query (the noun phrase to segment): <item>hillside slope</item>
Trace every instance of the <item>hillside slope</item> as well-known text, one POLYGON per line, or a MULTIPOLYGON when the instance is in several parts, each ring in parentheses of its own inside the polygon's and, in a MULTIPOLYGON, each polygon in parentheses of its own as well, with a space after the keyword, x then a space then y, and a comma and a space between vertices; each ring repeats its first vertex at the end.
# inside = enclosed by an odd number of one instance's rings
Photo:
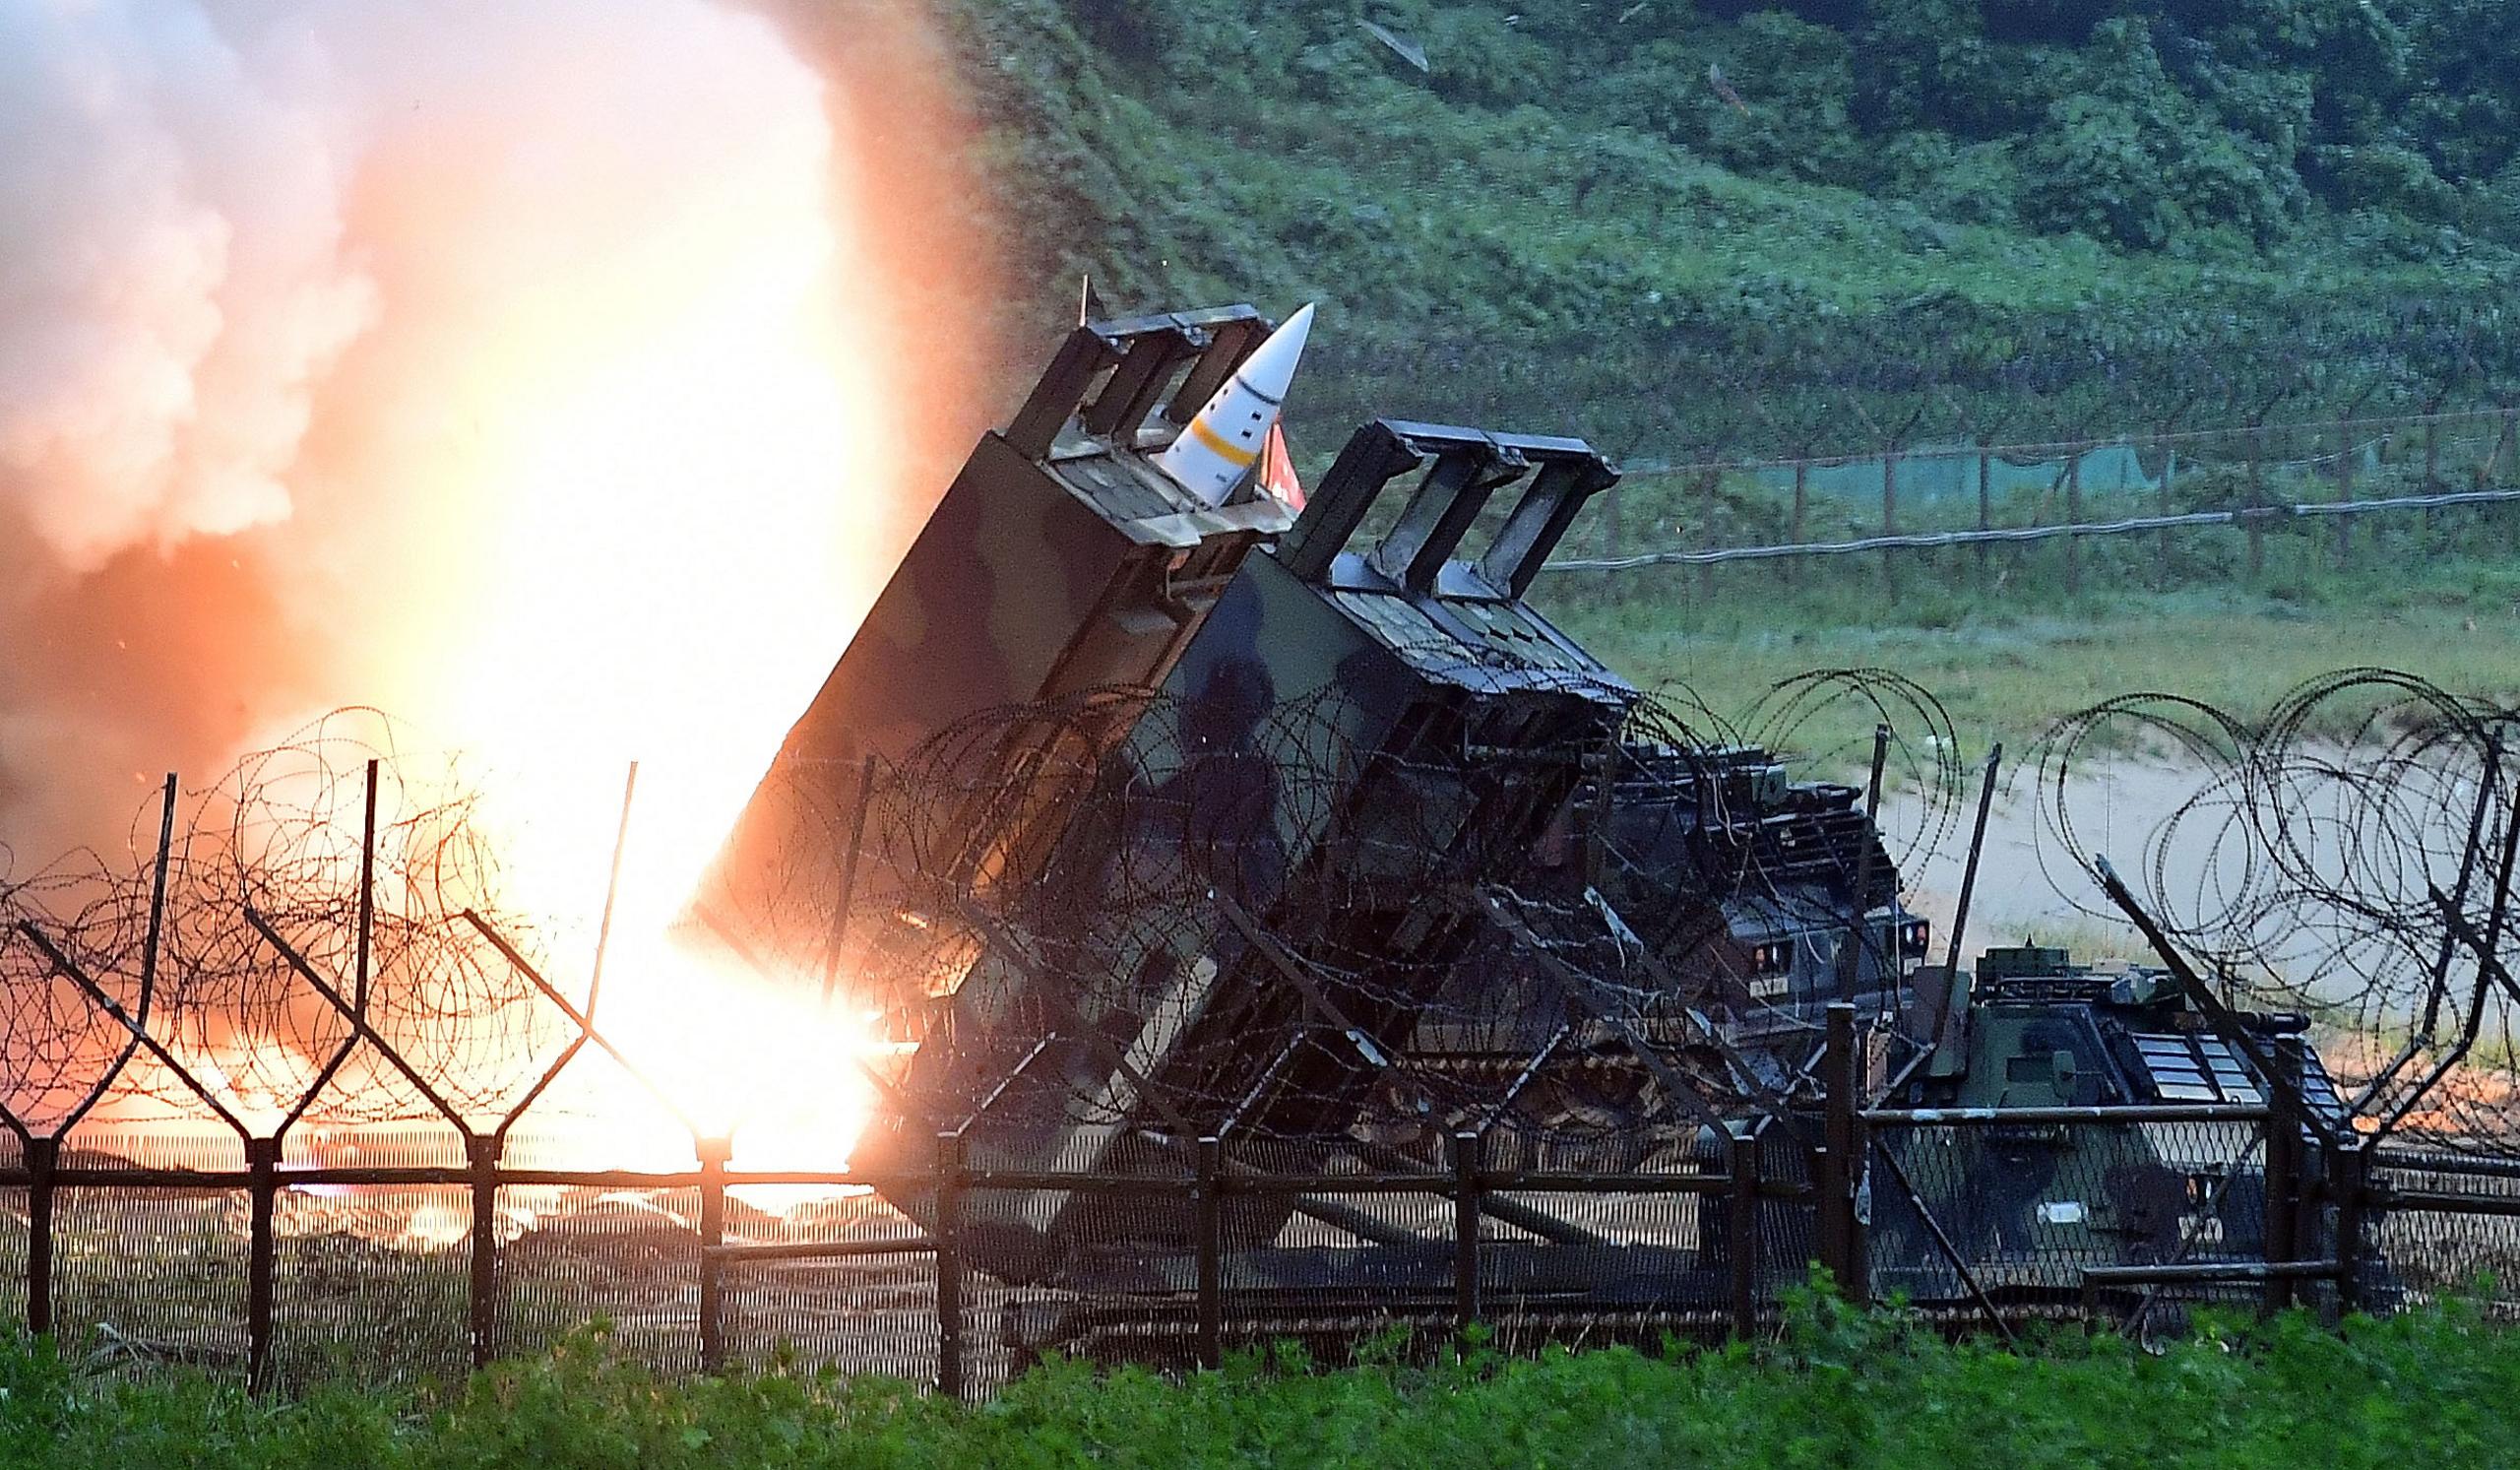
POLYGON ((2520 276, 2520 170, 2512 162, 2513 41, 2471 0, 2141 7, 1906 0, 1801 5, 1802 14, 1679 3, 1472 5, 961 0, 956 20, 991 136, 1031 326, 1050 328, 1089 270, 1115 307, 1246 298, 1280 310, 1317 298, 1325 319, 1296 427, 1319 443, 1374 411, 1576 429, 1627 457, 1871 443, 1887 432, 2027 436, 2182 415, 2190 421, 2488 398, 2520 380, 2508 289, 2520 276))

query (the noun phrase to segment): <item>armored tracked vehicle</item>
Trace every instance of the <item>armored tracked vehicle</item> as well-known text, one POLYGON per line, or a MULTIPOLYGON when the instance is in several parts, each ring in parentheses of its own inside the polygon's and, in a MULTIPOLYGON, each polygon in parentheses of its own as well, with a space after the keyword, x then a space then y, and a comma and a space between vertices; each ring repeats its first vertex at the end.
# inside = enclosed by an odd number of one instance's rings
MULTIPOLYGON (((1954 1116, 1948 1126, 1925 1122, 1879 1130, 1871 1196, 1871 1285, 1921 1301, 1963 1301, 1974 1289, 2008 1303, 2080 1295, 2086 1269, 2215 1265, 2265 1260, 2269 1238, 2267 1124, 2208 1119, 2206 1110, 2264 1109, 2285 1117, 2284 1095, 2295 1092, 2308 1109, 2295 1157, 2282 1167, 2296 1179, 2319 1179, 2327 1140, 2346 1127, 2346 1107, 2297 1014, 2204 1008, 2173 971, 2137 965, 2076 966, 2062 948, 2024 946, 1987 949, 1935 1048, 1918 1057, 1882 1106, 1954 1116), (2197 1109, 2192 1120, 2111 1120, 2110 1112, 2158 1114, 2197 1109), (2271 1066, 2290 1071, 2289 1086, 2270 1075, 2271 1066)), ((2297 1258, 2318 1255, 2327 1231, 2313 1188, 2296 1192, 2290 1249, 2297 1258)), ((2387 1273, 2376 1257, 2362 1267, 2375 1286, 2387 1273)))

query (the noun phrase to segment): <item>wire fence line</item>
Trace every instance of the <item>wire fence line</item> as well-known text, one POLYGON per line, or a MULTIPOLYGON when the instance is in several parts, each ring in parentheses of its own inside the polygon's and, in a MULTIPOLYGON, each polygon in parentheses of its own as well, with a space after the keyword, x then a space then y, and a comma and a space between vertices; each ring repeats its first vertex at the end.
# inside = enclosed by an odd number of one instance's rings
MULTIPOLYGON (((2275 443, 2303 435, 2363 434, 2352 447, 2370 450, 2403 438, 2413 430, 2432 430, 2438 447, 2502 439, 2520 409, 2498 406, 2403 415, 2328 416, 2253 423, 2227 423, 2179 429, 2122 430, 2097 435, 1975 442, 1934 446, 1905 445, 1886 452, 1905 459, 1989 456, 2014 461, 2055 460, 2104 448, 2130 446, 2153 452, 2213 450, 2256 435, 2275 443), (2459 440, 2437 438, 2438 430, 2448 427, 2484 428, 2491 432, 2459 440)), ((1761 469, 1829 468, 1880 463, 1886 450, 1876 446, 1831 452, 1622 462, 1622 473, 1632 479, 1694 476, 1761 469)), ((2311 468, 2334 463, 2340 451, 2328 450, 2266 460, 2266 468, 2311 468)))
MULTIPOLYGON (((2212 1204, 2212 1258, 2130 1274, 2105 1249, 2050 1247, 1973 1270, 1984 1213, 1968 1200, 1977 1178, 1952 1163, 2037 1116, 1865 1110, 1853 1005, 1833 1016, 1835 1065, 1798 1120, 1834 1141, 1815 1150, 1793 1143, 1793 1117, 1762 1119, 1714 1156, 1499 1166, 1480 1132, 1454 1134, 1442 1168, 1359 1168, 1337 1151, 1202 1142, 1188 1169, 1007 1171, 973 1166, 956 1132, 939 1134, 925 1167, 911 1173, 730 1170, 723 1140, 695 1139, 697 1168, 658 1171, 521 1168, 478 1151, 468 1167, 282 1165, 255 1149, 245 1170, 66 1162, 49 1147, 0 1165, 0 1186, 24 1202, 29 1328, 66 1335, 91 1368, 119 1371, 180 1362, 269 1391, 339 1376, 441 1375, 548 1344, 605 1315, 619 1350, 669 1374, 794 1360, 897 1376, 964 1398, 1000 1385, 1041 1353, 1078 1353, 1174 1370, 1218 1365, 1228 1350, 1295 1339, 1333 1345, 1401 1327, 1449 1341, 1477 1326, 1498 1347, 1759 1336, 1778 1320, 1780 1293, 1822 1268, 1858 1303, 1893 1292, 2006 1332, 2025 1317, 2070 1314, 2123 1320, 2134 1285, 2160 1316, 2236 1289, 2277 1308, 2315 1286, 2339 1307, 2373 1306, 2355 1267, 2370 1246, 2358 1223, 2281 1280, 2265 1275, 2270 1212, 2348 1206, 2348 1221, 2392 1219, 2386 1182, 2275 1176, 2262 1192, 2212 1204), (1168 1283, 1154 1251, 1130 1288, 1022 1283, 984 1270, 971 1258, 999 1198, 1022 1199, 1087 1193, 1141 1217, 1188 1216, 1190 1262, 1168 1283), (458 1228, 429 1241, 308 1226, 321 1200, 346 1197, 376 1219, 442 1206, 458 1228), (746 1189, 804 1186, 861 1201, 801 1223, 743 1206, 746 1189), (500 1201, 526 1190, 574 1202, 521 1233, 499 1229, 500 1201), (1612 1239, 1552 1243, 1514 1228, 1537 1205, 1612 1239), (1371 1280, 1291 1275, 1291 1260, 1376 1254, 1371 1280), (1289 1245, 1253 1242, 1237 1219, 1276 1207, 1299 1215, 1289 1245), (931 1200, 916 1219, 876 1194, 931 1200)), ((2115 1109, 2109 1120, 2189 1139, 2183 1159, 2204 1180, 2241 1173, 2282 1120, 2260 1107, 2115 1109)), ((2445 1160, 2427 1168, 2422 1208, 2442 1219, 2520 1212, 2520 1193, 2445 1160)), ((2434 1250, 2466 1268, 2500 1259, 2460 1237, 2434 1250)))
POLYGON ((2078 591, 2083 543, 2151 534, 2160 553, 2141 573, 2154 581, 2180 575, 2264 576, 2270 537, 2290 546, 2314 523, 2326 527, 2321 561, 2353 566, 2358 523, 2380 536, 2404 536, 2414 515, 2430 537, 2475 535, 2476 524, 2442 522, 2441 513, 2490 508, 2520 497, 2520 411, 2497 409, 2249 424, 2072 439, 1890 448, 1822 455, 1728 458, 1632 466, 1584 540, 1570 543, 1547 569, 1559 573, 1616 573, 1661 566, 1712 569, 1735 562, 1778 562, 1791 582, 1802 560, 1870 553, 1880 555, 1885 591, 1896 595, 1902 563, 1932 565, 1935 551, 1974 548, 1982 592, 1988 590, 1989 554, 1996 548, 2057 543, 2059 581, 2078 591), (2245 533, 2244 557, 2236 559, 2193 538, 2221 529, 2245 533), (2131 501, 2141 513, 2095 515, 2090 510, 2131 501), (1814 534, 1831 523, 1846 526, 1848 535, 1814 534), (1640 531, 1660 544, 1634 545, 1640 531))
POLYGON ((1705 565, 1795 557, 1817 557, 1904 548, 1926 548, 2030 543, 2065 538, 2097 538, 2192 527, 2243 527, 2291 518, 2318 518, 2520 501, 2520 488, 2366 499, 2348 502, 2304 502, 2053 525, 1878 536, 1839 542, 1774 544, 1688 551, 1663 550, 1609 558, 1573 558, 1548 562, 1546 571, 1618 571, 1657 565, 1705 565))

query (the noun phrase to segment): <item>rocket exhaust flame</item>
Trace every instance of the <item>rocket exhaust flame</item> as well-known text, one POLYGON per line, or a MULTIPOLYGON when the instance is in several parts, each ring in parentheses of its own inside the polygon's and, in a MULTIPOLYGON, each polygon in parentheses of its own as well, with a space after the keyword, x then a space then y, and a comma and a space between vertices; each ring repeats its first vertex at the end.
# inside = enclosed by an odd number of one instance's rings
MULTIPOLYGON (((589 916, 601 892, 624 763, 646 763, 598 1021, 699 1121, 733 1131, 744 1164, 836 1165, 865 1102, 842 1056, 866 1044, 855 1010, 818 1006, 819 976, 761 978, 668 934, 694 880, 920 516, 923 441, 964 438, 990 346, 942 340, 925 319, 941 305, 976 321, 984 285, 951 143, 966 130, 938 43, 914 6, 855 11, 845 37, 814 8, 777 0, 247 6, 225 0, 107 1, 0 19, 0 639, 24 655, 0 685, 0 831, 22 856, 96 842, 130 806, 129 770, 215 770, 339 705, 382 706, 477 763, 465 829, 491 853, 502 904, 537 916, 589 916)), ((278 1094, 320 1064, 324 1048, 242 1034, 189 1036, 183 1055, 241 1102, 278 1094)), ((657 1144, 610 1092, 569 1102, 600 1153, 657 1144)), ((341 1033, 304 994, 277 1009, 325 1042, 341 1033)), ((400 1087, 353 1064, 334 1085, 400 1087)), ((356 812, 333 810, 322 825, 355 835, 356 812)))

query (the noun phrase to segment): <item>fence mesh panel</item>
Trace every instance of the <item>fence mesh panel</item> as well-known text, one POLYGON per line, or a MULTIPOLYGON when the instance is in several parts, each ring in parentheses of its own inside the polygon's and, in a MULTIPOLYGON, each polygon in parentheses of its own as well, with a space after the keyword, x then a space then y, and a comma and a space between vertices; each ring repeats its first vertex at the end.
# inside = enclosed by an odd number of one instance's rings
POLYGON ((93 1367, 185 1366, 242 1379, 246 1364, 247 1252, 245 1200, 241 1191, 94 1187, 61 1188, 54 1203, 54 1332, 69 1354, 93 1367))
MULTIPOLYGON (((874 1373, 922 1383, 935 1379, 938 1338, 934 1253, 929 1248, 905 1248, 896 1252, 821 1258, 730 1260, 724 1265, 724 1326, 729 1360, 758 1365, 780 1360, 853 1373, 874 1373)), ((863 1247, 889 1244, 914 1246, 928 1240, 924 1229, 861 1184, 828 1190, 775 1186, 737 1186, 727 1208, 726 1241, 733 1246, 846 1245, 863 1247)))
POLYGON ((2417 1305, 2450 1295, 2473 1299, 2500 1320, 2520 1320, 2520 1168, 2509 1161, 2416 1156, 2387 1159, 2373 1173, 2374 1182, 2393 1189, 2430 1191, 2450 1195, 2478 1209, 2386 1208, 2374 1216, 2374 1235, 2405 1305, 2417 1305))
MULTIPOLYGON (((1870 1290, 1969 1327, 1991 1302, 2008 1320, 2076 1315, 2087 1304, 2146 1334, 2180 1330, 2203 1305, 2251 1310, 2270 1299, 2266 1281, 2108 1279, 2086 1297, 2088 1270, 2255 1267, 2269 1252, 2265 1141, 2257 1123, 2171 1122, 2079 1127, 1973 1121, 1876 1124, 1865 1194, 1870 1290)), ((1395 1334, 1409 1352, 1448 1352, 1461 1311, 1458 1177, 1424 1158, 1359 1160, 1353 1140, 1253 1142, 1222 1152, 1216 1324, 1224 1351, 1292 1341, 1326 1363, 1395 1334)), ((1549 1156, 1557 1188, 1518 1187, 1508 1165, 1486 1174, 1476 1220, 1477 1319, 1504 1350, 1719 1336, 1732 1325, 1735 1195, 1713 1147, 1649 1159, 1549 1156), (1637 1187, 1638 1173, 1704 1183, 1705 1193, 1637 1187)), ((956 1239, 963 1256, 960 1386, 981 1393, 1050 1353, 1187 1370, 1204 1354, 1195 1176, 1152 1166, 1137 1178, 1107 1173, 1071 1190, 967 1188, 956 1239), (1062 1255, 1024 1261, 987 1238, 992 1221, 1068 1209, 1062 1255)), ((275 1200, 273 1382, 450 1377, 469 1363, 472 1190, 453 1184, 283 1186, 275 1200)), ((895 1185, 912 1214, 861 1184, 733 1186, 723 1219, 730 1248, 901 1245, 880 1254, 723 1260, 719 1347, 727 1366, 784 1363, 933 1382, 945 1365, 925 1190, 895 1185)), ((100 1372, 181 1365, 239 1379, 247 1367, 249 1190, 171 1182, 61 1185, 55 1195, 54 1315, 72 1352, 100 1372)), ((506 1184, 495 1190, 501 1353, 534 1352, 597 1319, 609 1322, 613 1350, 670 1374, 702 1368, 700 1189, 506 1184)), ((2519 1262, 2520 1166, 2395 1153, 2381 1158, 2360 1281, 2362 1306, 2379 1311, 2481 1291, 2497 1315, 2520 1317, 2505 1282, 2519 1262)), ((1764 1320, 1821 1250, 1808 1155, 1781 1125, 1760 1150, 1752 1299, 1764 1320)), ((2337 1218, 2317 1149, 2306 1147, 2296 1259, 2316 1263, 2334 1254, 2337 1218)), ((1 1247, 24 1279, 26 1192, 19 1189, 1 1247)), ((2337 1308, 2333 1281, 2299 1281, 2292 1298, 2325 1313, 2337 1308)), ((203 1162, 233 1165, 215 1138, 200 1146, 203 1162)), ((73 1153, 80 1169, 115 1153, 73 1153)))
POLYGON ((667 1373, 691 1373, 699 1369, 699 1191, 695 1188, 653 1190, 592 1188, 522 1191, 513 1187, 500 1190, 502 1215, 513 1209, 532 1221, 501 1252, 501 1282, 505 1305, 500 1341, 503 1352, 534 1353, 598 1319, 609 1324, 609 1338, 617 1350, 667 1373))
MULTIPOLYGON (((1566 1345, 1657 1344, 1665 1334, 1701 1337, 1719 1334, 1730 1321, 1731 1282, 1727 1208, 1708 1195, 1609 1188, 1577 1190, 1501 1188, 1485 1196, 1488 1212, 1480 1222, 1480 1318, 1494 1329, 1498 1345, 1513 1352, 1555 1341, 1566 1345)), ((1664 1150, 1647 1160, 1615 1138, 1567 1139, 1533 1153, 1533 1167, 1565 1174, 1646 1174, 1721 1180, 1721 1170, 1696 1163, 1685 1150, 1664 1150)))
MULTIPOLYGON (((132 1368, 178 1364, 240 1379, 246 1367, 247 1203, 243 1190, 217 1188, 62 1186, 54 1200, 54 1318, 56 1335, 69 1350, 94 1366, 132 1368)), ((242 1169, 243 1147, 214 1125, 140 1127, 111 1121, 86 1124, 72 1132, 59 1153, 63 1169, 147 1167, 202 1171, 242 1169)))
POLYGON ((284 1190, 276 1211, 275 1332, 273 1374, 284 1385, 334 1378, 401 1380, 459 1376, 470 1365, 468 1322, 471 1194, 461 1186, 349 1188, 336 1194, 284 1190))
MULTIPOLYGON (((2254 1125, 2212 1122, 2093 1124, 1969 1122, 1881 1126, 1873 1134, 1875 1167, 1869 1177, 1871 1288, 1922 1305, 1967 1309, 1983 1296, 2004 1309, 2060 1310, 2080 1303, 2088 1269, 2239 1263, 2262 1258, 2265 1197, 2262 1147, 2254 1125)), ((2194 1300, 2214 1292, 2185 1283, 2111 1285, 2110 1300, 2136 1303, 2194 1300)))

